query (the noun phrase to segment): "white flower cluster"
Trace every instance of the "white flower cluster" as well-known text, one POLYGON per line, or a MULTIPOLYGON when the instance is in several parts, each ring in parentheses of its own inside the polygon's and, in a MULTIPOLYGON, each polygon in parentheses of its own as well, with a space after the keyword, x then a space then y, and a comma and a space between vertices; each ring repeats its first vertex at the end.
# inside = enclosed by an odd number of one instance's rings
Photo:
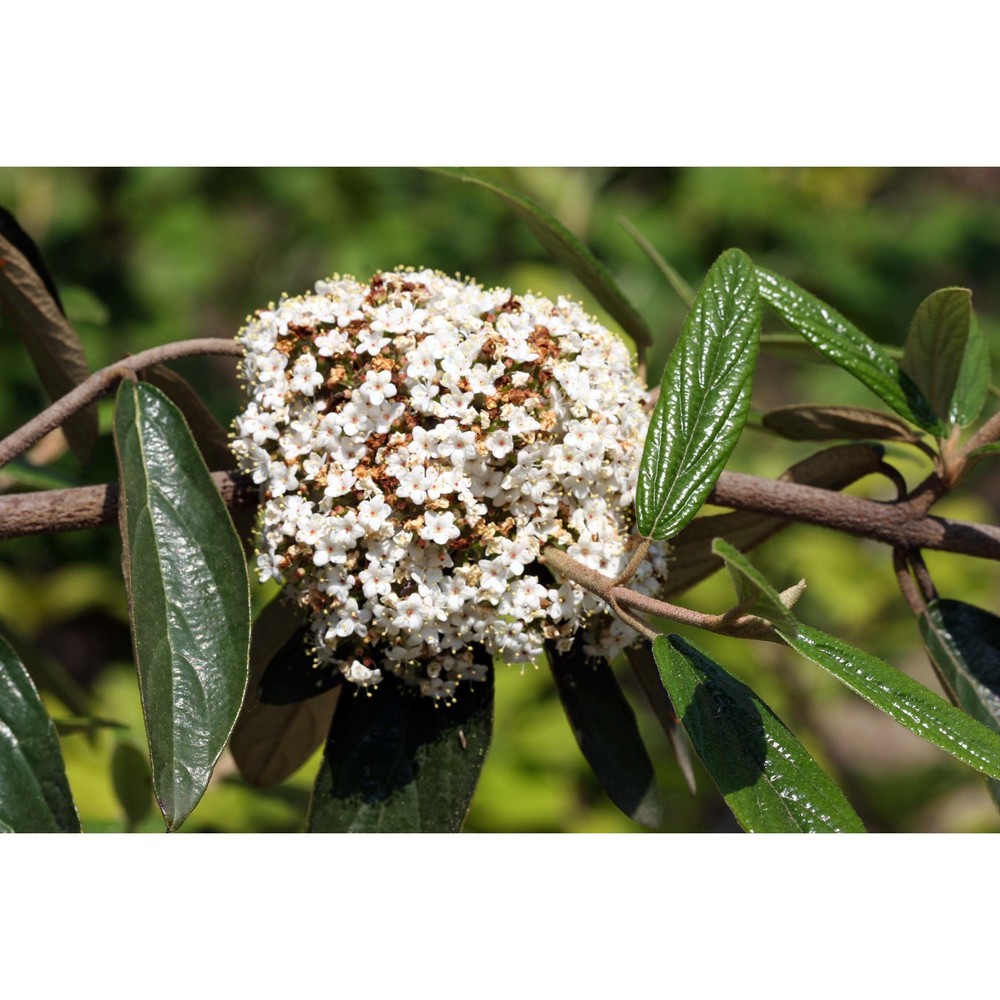
MULTIPOLYGON (((315 294, 285 299, 252 317, 237 337, 246 349, 241 371, 251 400, 236 421, 235 454, 262 489, 258 566, 261 579, 280 581, 297 601, 310 608, 318 665, 333 664, 356 685, 376 685, 387 670, 435 697, 451 697, 457 680, 483 678, 486 668, 474 647, 516 664, 538 659, 547 638, 564 648, 584 624, 592 652, 611 655, 631 640, 629 629, 601 612, 601 601, 572 583, 557 584, 537 559, 544 545, 558 545, 583 564, 612 576, 622 571, 638 539, 630 536, 637 469, 648 418, 645 393, 623 343, 571 302, 490 289, 427 270, 376 274, 367 286, 347 276, 317 282, 315 294)), ((666 574, 665 547, 655 544, 631 586, 652 595, 666 574)))

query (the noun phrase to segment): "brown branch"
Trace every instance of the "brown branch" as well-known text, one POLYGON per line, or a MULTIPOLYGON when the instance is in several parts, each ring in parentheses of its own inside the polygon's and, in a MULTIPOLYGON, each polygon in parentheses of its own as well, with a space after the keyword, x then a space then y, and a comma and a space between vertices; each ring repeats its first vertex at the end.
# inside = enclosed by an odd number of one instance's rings
POLYGON ((1000 560, 1000 528, 925 515, 917 503, 884 503, 786 481, 767 479, 739 473, 723 472, 708 499, 710 503, 735 509, 770 514, 788 520, 814 524, 906 549, 936 549, 996 560, 1000 560))
POLYGON ((183 357, 199 355, 242 355, 244 348, 235 340, 220 338, 201 338, 159 346, 126 358, 96 372, 41 413, 0 442, 0 468, 27 450, 35 443, 70 417, 109 392, 122 377, 135 377, 135 373, 151 366, 183 357))
MULTIPOLYGON (((100 485, 20 494, 0 495, 0 539, 37 534, 61 532, 104 526, 117 522, 119 488, 117 484, 100 485)), ((247 476, 233 472, 214 472, 212 477, 226 505, 231 508, 243 508, 257 505, 259 498, 259 487, 247 476)))

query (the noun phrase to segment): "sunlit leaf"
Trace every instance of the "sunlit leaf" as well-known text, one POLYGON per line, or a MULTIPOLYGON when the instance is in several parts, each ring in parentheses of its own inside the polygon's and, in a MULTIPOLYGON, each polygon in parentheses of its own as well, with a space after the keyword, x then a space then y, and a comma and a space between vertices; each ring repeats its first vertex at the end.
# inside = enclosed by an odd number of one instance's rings
POLYGON ((653 643, 654 655, 665 686, 696 751, 742 827, 751 832, 864 832, 864 827, 839 788, 805 750, 799 741, 761 699, 748 687, 679 636, 658 636, 653 643))
POLYGON ((912 443, 921 439, 921 435, 904 421, 890 414, 861 407, 806 405, 777 406, 762 415, 763 426, 790 440, 887 440, 912 443))
POLYGON ((573 274, 633 339, 637 344, 649 345, 652 339, 648 326, 628 300, 613 277, 588 248, 555 218, 530 199, 503 186, 460 170, 439 168, 438 173, 486 188, 505 201, 528 226, 547 252, 573 274))
POLYGON ((169 829, 177 829, 199 801, 238 716, 247 682, 250 621, 248 580, 241 546, 224 505, 180 412, 156 387, 127 380, 119 387, 114 418, 115 441, 122 486, 120 516, 123 541, 123 562, 132 622, 133 643, 151 755, 154 791, 169 829))
MULTIPOLYGON (((89 376, 90 370, 80 339, 66 318, 52 292, 54 288, 43 264, 41 275, 11 238, 16 226, 18 243, 26 249, 34 247, 33 259, 41 263, 41 254, 9 213, 0 208, 0 221, 6 224, 0 232, 0 309, 7 318, 13 331, 25 345, 48 396, 53 400, 60 398, 89 376)), ((98 432, 97 410, 93 405, 75 414, 66 424, 64 429, 74 453, 81 462, 87 462, 92 454, 98 432)))
POLYGON ((759 266, 757 272, 761 296, 791 328, 800 334, 821 354, 856 377, 896 412, 907 420, 932 433, 940 433, 943 425, 919 390, 889 354, 835 310, 791 281, 759 266))
POLYGON ((65 769, 54 726, 47 713, 29 676, 12 648, 0 637, 0 826, 11 832, 80 832, 80 824, 67 781, 65 769))
POLYGON ((795 627, 795 619, 782 600, 777 590, 771 585, 760 571, 740 552, 722 538, 718 538, 713 541, 712 549, 713 553, 723 559, 732 577, 740 607, 745 612, 758 615, 775 624, 782 624, 788 627, 795 627))
POLYGON ((606 659, 595 659, 584 655, 582 633, 578 635, 569 651, 560 654, 553 643, 547 643, 546 652, 562 704, 579 747, 608 796, 622 812, 637 822, 650 827, 658 827, 662 817, 662 806, 653 767, 639 732, 634 715, 606 659))
POLYGON ((876 657, 816 629, 799 624, 793 629, 777 625, 779 633, 792 648, 836 677, 862 697, 907 729, 951 754, 961 761, 993 778, 1000 779, 1000 735, 941 698, 919 683, 876 657))
POLYGON ((670 538, 691 521, 710 492, 734 448, 747 417, 760 328, 760 307, 753 264, 741 250, 728 250, 714 263, 703 283, 665 368, 659 396, 646 436, 636 492, 637 525, 642 535, 660 540, 670 538))
POLYGON ((234 461, 230 448, 227 431, 214 416, 188 381, 176 372, 165 365, 154 365, 140 373, 141 378, 160 389, 181 411, 210 470, 226 470, 233 467, 234 461))
POLYGON ((490 745, 493 719, 493 676, 491 664, 487 680, 460 683, 453 704, 441 704, 405 686, 390 676, 369 692, 357 689, 342 692, 314 790, 308 827, 311 832, 457 832, 464 821, 490 745))

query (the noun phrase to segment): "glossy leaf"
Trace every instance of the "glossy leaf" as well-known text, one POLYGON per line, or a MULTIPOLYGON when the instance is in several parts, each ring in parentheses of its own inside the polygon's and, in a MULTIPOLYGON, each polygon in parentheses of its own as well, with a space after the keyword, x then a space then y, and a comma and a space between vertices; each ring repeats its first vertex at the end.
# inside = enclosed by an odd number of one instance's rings
POLYGON ((310 832, 457 832, 464 821, 490 745, 493 719, 493 673, 490 665, 487 681, 460 683, 454 705, 439 704, 389 677, 369 692, 345 689, 340 699, 313 794, 308 827, 310 832))
POLYGON ((12 648, 0 637, 0 827, 10 832, 80 832, 80 824, 69 788, 55 729, 29 676, 12 648))
POLYGON ((249 586, 241 545, 222 501, 180 412, 159 390, 147 384, 124 381, 118 391, 113 427, 122 488, 120 506, 124 571, 131 615, 133 644, 151 757, 155 793, 169 830, 178 828, 200 799, 237 718, 247 683, 249 638, 249 586))
POLYGON ((718 538, 713 541, 712 551, 725 562, 733 581, 740 607, 746 612, 760 616, 776 625, 783 624, 787 627, 794 627, 795 619, 777 591, 757 568, 753 566, 745 556, 724 539, 718 538))
POLYGON ((709 270, 667 363, 645 441, 636 492, 637 525, 642 535, 660 540, 670 538, 691 521, 706 499, 734 448, 748 414, 752 377, 758 350, 760 307, 753 264, 741 250, 727 250, 709 270))
POLYGON ((975 419, 984 402, 989 379, 989 368, 982 341, 977 329, 971 303, 972 293, 966 288, 939 289, 926 298, 917 309, 910 325, 904 348, 902 367, 922 392, 944 424, 968 423, 975 419))
POLYGON ((549 663, 564 710, 580 749, 608 796, 621 811, 638 823, 655 828, 659 826, 662 816, 662 807, 654 770, 639 732, 635 717, 606 659, 588 657, 583 653, 583 635, 579 635, 568 652, 560 653, 552 642, 547 643, 546 650, 549 663))
POLYGON ((250 655, 250 675, 247 694, 230 741, 230 749, 241 774, 252 784, 262 787, 281 782, 301 767, 322 745, 328 734, 339 694, 339 688, 329 690, 318 696, 294 703, 271 705, 259 700, 260 686, 269 666, 301 629, 308 618, 308 612, 299 606, 276 599, 266 606, 253 624, 250 655))
POLYGON ((799 624, 793 629, 777 626, 779 633, 792 648, 836 677, 862 697, 910 731, 943 749, 965 763, 993 778, 1000 779, 1000 734, 988 729, 963 711, 950 704, 916 681, 876 657, 815 629, 799 624))
POLYGON ((749 832, 864 832, 864 827, 839 788, 763 701, 748 687, 679 636, 657 636, 652 648, 664 684, 697 753, 742 827, 749 832))
POLYGON ((530 199, 501 185, 459 170, 441 169, 436 172, 485 188, 500 197, 527 225, 548 253, 571 272, 588 290, 637 344, 649 345, 652 339, 648 326, 626 297, 613 277, 589 249, 555 218, 530 199))
MULTIPOLYGON (((920 617, 919 624, 925 647, 935 667, 957 704, 971 716, 996 731, 1000 732, 1000 617, 967 603, 953 600, 939 600, 931 603, 920 617)), ((1000 781, 989 780, 991 796, 1000 806, 1000 781)))
MULTIPOLYGON (((712 551, 712 541, 718 537, 724 538, 741 551, 746 552, 761 544, 792 522, 780 518, 754 512, 738 511, 732 513, 702 516, 692 521, 671 542, 671 559, 670 570, 663 593, 664 597, 682 593, 721 568, 723 563, 712 551)), ((832 490, 839 490, 877 470, 884 456, 884 450, 878 445, 850 444, 830 448, 812 455, 789 468, 779 479, 832 490)))
POLYGON ((165 365, 154 365, 140 373, 141 379, 159 388, 177 407, 183 415, 209 469, 221 471, 232 468, 234 463, 227 431, 214 416, 188 381, 176 372, 165 365))
POLYGON ((666 279, 682 302, 689 308, 693 305, 695 292, 691 287, 672 266, 662 256, 642 233, 627 219, 620 216, 618 221, 650 259, 666 279))
POLYGON ((865 408, 842 406, 822 406, 806 404, 784 406, 771 409, 762 415, 762 425, 783 437, 792 440, 886 440, 912 443, 921 439, 921 435, 904 421, 890 414, 865 408))
MULTIPOLYGON (((42 276, 9 237, 0 233, 0 309, 7 318, 14 332, 24 344, 48 396, 53 400, 60 398, 89 376, 90 370, 83 347, 77 334, 62 312, 61 307, 50 291, 51 280, 46 273, 42 276)), ((96 407, 90 406, 75 414, 63 427, 74 453, 82 463, 89 460, 97 439, 98 424, 96 407)), ((17 227, 25 241, 34 248, 29 238, 17 227)), ((42 260, 35 247, 35 259, 42 260)))
POLYGON ((941 432, 943 425, 919 390, 884 349, 869 338, 835 310, 791 281, 759 266, 757 272, 761 297, 792 328, 824 356, 857 378, 901 416, 925 430, 936 434, 941 432))

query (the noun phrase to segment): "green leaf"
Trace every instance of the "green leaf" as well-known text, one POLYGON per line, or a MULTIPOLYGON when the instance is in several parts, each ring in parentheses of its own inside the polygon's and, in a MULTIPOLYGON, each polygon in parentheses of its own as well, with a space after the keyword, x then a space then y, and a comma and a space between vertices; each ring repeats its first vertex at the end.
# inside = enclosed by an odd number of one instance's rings
POLYGON ((586 657, 583 650, 583 637, 579 633, 568 652, 559 653, 552 641, 546 644, 547 657, 564 710, 581 751, 609 797, 622 812, 637 822, 652 828, 658 827, 662 817, 662 806, 653 767, 641 738, 635 717, 606 659, 586 657))
POLYGON ((134 830, 151 811, 153 800, 152 776, 146 754, 130 741, 121 740, 117 743, 112 754, 111 763, 112 783, 116 797, 124 812, 130 830, 134 830))
POLYGON ((491 741, 493 717, 493 668, 490 664, 487 680, 460 683, 453 704, 439 704, 388 676, 372 690, 345 690, 339 701, 322 764, 314 788, 308 827, 310 832, 458 832, 465 818, 491 741))
POLYGON ((799 741, 753 691, 678 635, 656 637, 652 646, 660 675, 694 747, 741 826, 749 832, 864 832, 864 827, 838 787, 805 750, 799 741))
POLYGON ((272 706, 259 699, 260 686, 270 665, 283 651, 309 618, 308 610, 276 598, 265 607, 253 624, 250 654, 250 676, 247 695, 232 735, 229 748, 243 777, 252 784, 263 787, 279 783, 296 771, 321 747, 328 734, 340 692, 339 687, 299 702, 272 706))
POLYGON ((618 221, 661 272, 683 303, 689 308, 694 304, 694 291, 690 286, 680 275, 662 256, 638 229, 626 217, 619 217, 618 221))
POLYGON ((131 615, 133 644, 152 763, 154 790, 169 830, 178 828, 200 799, 237 718, 247 683, 249 638, 249 586, 241 545, 222 501, 180 412, 156 387, 125 380, 118 390, 114 419, 114 431, 121 483, 120 519, 123 542, 123 565, 131 615))
POLYGON ((990 390, 991 364, 988 346, 973 312, 966 349, 955 388, 948 419, 959 426, 965 427, 974 423, 980 415, 990 390))
POLYGON ((926 399, 889 354, 836 311, 789 280, 758 266, 757 273, 761 296, 789 326, 803 337, 821 354, 856 377, 901 416, 925 430, 937 434, 944 428, 926 399))
POLYGON ((636 495, 637 526, 644 536, 660 540, 672 537, 692 520, 710 492, 736 444, 749 410, 752 377, 759 346, 760 307, 753 264, 741 250, 729 250, 719 257, 706 276, 665 368, 660 394, 649 424, 639 471, 636 495))
MULTIPOLYGON (((670 570, 663 596, 668 597, 685 591, 721 568, 723 563, 712 551, 712 543, 717 536, 724 538, 741 551, 746 552, 761 544, 791 523, 775 516, 744 511, 703 516, 692 521, 671 542, 671 559, 670 570)), ((832 490, 839 490, 877 470, 884 456, 884 449, 876 445, 850 444, 830 448, 812 455, 789 468, 779 479, 832 490)))
POLYGON ((921 440, 921 436, 909 425, 897 417, 880 411, 860 407, 838 406, 822 406, 806 404, 781 406, 765 412, 762 417, 762 426, 790 440, 887 440, 911 443, 921 440))
POLYGON ((990 373, 984 343, 976 325, 971 303, 972 293, 969 289, 952 287, 935 291, 921 303, 912 319, 904 347, 902 367, 924 395, 940 419, 947 425, 972 423, 984 404, 990 373))
POLYGON ((548 253, 575 276, 633 339, 637 344, 648 346, 652 340, 648 326, 626 297, 612 276, 586 246, 555 218, 530 199, 503 186, 460 170, 438 168, 435 172, 486 188, 505 201, 527 225, 548 253))
MULTIPOLYGON (((0 232, 0 309, 7 317, 14 332, 25 346, 49 398, 55 401, 90 376, 90 369, 79 337, 61 310, 61 306, 53 295, 54 288, 42 264, 40 273, 14 242, 9 235, 0 232)), ((63 428, 74 454, 83 464, 89 460, 98 436, 98 420, 96 407, 92 405, 73 415, 63 428)), ((33 259, 40 263, 41 256, 34 244, 14 221, 19 233, 17 243, 34 249, 33 259)), ((12 220, 12 216, 4 211, 5 218, 12 220)))
POLYGON ((879 659, 818 630, 799 624, 793 630, 778 626, 779 633, 792 648, 836 677, 866 700, 910 731, 941 748, 965 763, 993 778, 1000 779, 1000 736, 906 675, 879 659))
POLYGON ((159 364, 143 370, 139 375, 141 379, 157 387, 176 405, 183 415, 202 454, 209 469, 222 471, 231 468, 234 463, 227 431, 214 416, 188 381, 165 365, 159 364))
POLYGON ((80 832, 80 824, 69 788, 55 729, 29 676, 12 648, 0 637, 0 827, 12 832, 80 832))
MULTIPOLYGON (((995 731, 1000 732, 1000 618, 978 607, 960 601, 944 599, 932 602, 920 617, 919 626, 925 647, 939 674, 959 706, 971 716, 995 731)), ((1000 782, 992 780, 988 783, 994 799, 1000 804, 1000 782)))
POLYGON ((776 625, 782 624, 788 627, 795 627, 795 618, 785 605, 777 591, 745 556, 724 539, 718 538, 713 541, 712 548, 713 553, 723 559, 732 578, 740 606, 744 612, 757 615, 776 625))

